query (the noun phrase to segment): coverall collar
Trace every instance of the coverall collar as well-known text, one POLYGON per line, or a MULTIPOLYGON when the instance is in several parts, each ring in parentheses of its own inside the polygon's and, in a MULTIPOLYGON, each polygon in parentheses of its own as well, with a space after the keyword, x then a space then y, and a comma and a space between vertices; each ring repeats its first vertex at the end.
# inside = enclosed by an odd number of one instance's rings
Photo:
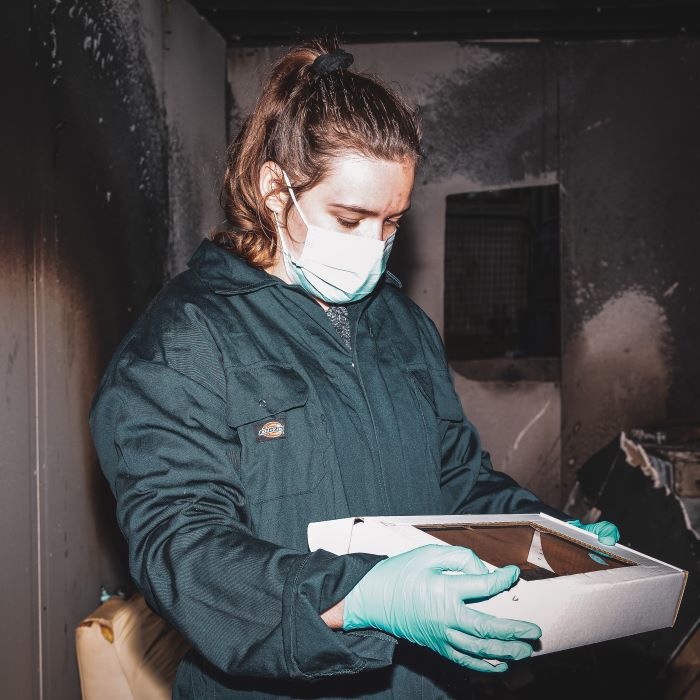
MULTIPOLYGON (((247 264, 244 260, 237 256, 228 252, 209 239, 203 239, 187 263, 210 288, 217 294, 231 295, 251 293, 263 288, 278 284, 285 285, 284 281, 277 277, 247 264)), ((402 284, 397 277, 387 270, 384 275, 388 282, 400 288, 402 284)))

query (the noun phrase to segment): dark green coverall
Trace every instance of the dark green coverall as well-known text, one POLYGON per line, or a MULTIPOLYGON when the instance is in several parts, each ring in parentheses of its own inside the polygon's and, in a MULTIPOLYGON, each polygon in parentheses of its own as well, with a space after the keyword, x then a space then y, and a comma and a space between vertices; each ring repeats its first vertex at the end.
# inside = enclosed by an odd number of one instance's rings
POLYGON ((440 336, 430 318, 400 290, 398 280, 388 272, 370 296, 349 306, 353 351, 344 345, 321 306, 303 292, 204 240, 189 261, 189 269, 167 282, 117 348, 93 399, 89 422, 99 459, 116 499, 118 524, 128 541, 130 573, 151 608, 181 632, 194 646, 179 665, 172 697, 191 700, 290 697, 337 698, 418 698, 467 697, 466 672, 433 652, 375 630, 333 631, 319 615, 342 598, 381 557, 359 554, 336 556, 322 550, 309 554, 305 531, 309 522, 358 515, 385 515, 536 512, 543 510, 565 518, 492 467, 473 426, 466 419, 452 384, 440 336))

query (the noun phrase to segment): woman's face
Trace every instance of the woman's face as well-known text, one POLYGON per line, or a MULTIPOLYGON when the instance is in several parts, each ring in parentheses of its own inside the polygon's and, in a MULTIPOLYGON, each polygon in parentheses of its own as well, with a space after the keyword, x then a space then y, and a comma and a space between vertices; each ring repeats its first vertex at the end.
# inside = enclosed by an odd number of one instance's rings
MULTIPOLYGON (((371 159, 355 153, 334 158, 326 175, 318 184, 296 198, 308 224, 336 231, 384 240, 394 233, 397 224, 410 205, 410 198, 414 180, 415 167, 412 161, 388 161, 371 159)), ((307 229, 296 207, 292 205, 288 215, 286 229, 294 257, 301 255, 306 237, 307 229)), ((276 212, 279 225, 283 227, 284 219, 281 210, 276 212)), ((268 206, 274 211, 275 203, 268 202, 268 206)))

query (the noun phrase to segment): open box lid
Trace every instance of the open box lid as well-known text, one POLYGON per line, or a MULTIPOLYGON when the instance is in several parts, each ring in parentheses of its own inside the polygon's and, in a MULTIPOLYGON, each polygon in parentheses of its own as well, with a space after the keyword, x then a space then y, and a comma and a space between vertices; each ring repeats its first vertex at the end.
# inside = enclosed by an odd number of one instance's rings
POLYGON ((600 543, 596 535, 544 514, 498 514, 500 515, 360 517, 313 523, 308 526, 308 540, 311 551, 321 548, 337 554, 364 552, 392 556, 426 544, 456 544, 472 548, 490 569, 510 563, 520 566, 521 577, 511 589, 486 600, 468 605, 489 614, 534 622, 543 629, 540 654, 673 625, 681 599, 687 575, 683 570, 621 545, 607 546, 600 543))

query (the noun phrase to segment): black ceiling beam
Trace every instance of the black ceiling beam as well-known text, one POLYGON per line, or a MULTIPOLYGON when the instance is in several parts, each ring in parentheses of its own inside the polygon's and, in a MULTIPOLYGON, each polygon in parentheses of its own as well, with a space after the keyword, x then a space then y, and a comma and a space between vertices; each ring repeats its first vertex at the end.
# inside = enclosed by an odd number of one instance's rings
POLYGON ((260 11, 271 12, 355 12, 361 14, 368 12, 382 12, 396 14, 432 12, 499 13, 526 13, 544 11, 565 14, 572 11, 593 11, 622 10, 630 12, 647 8, 661 12, 673 8, 693 9, 698 7, 697 0, 565 0, 453 0, 435 0, 431 3, 424 0, 404 0, 400 2, 393 0, 355 0, 354 2, 329 0, 299 0, 292 5, 289 0, 265 0, 263 9, 260 0, 192 0, 192 5, 212 11, 241 12, 260 11))
POLYGON ((480 40, 533 39, 556 40, 618 39, 700 35, 700 22, 697 11, 690 12, 684 8, 665 8, 661 11, 647 7, 631 13, 625 10, 551 12, 547 11, 478 13, 459 11, 423 11, 418 14, 397 12, 336 10, 326 13, 303 10, 274 12, 274 18, 269 11, 218 11, 206 18, 222 33, 230 46, 251 46, 286 44, 323 34, 336 33, 344 42, 387 42, 425 40, 480 40))
MULTIPOLYGON (((657 5, 640 7, 600 6, 575 9, 507 9, 493 7, 490 11, 478 9, 419 9, 412 5, 410 11, 383 9, 384 2, 372 9, 362 1, 350 7, 339 4, 330 9, 327 2, 296 4, 292 10, 288 4, 279 3, 279 9, 251 9, 251 3, 235 3, 233 7, 220 0, 191 0, 193 4, 225 38, 230 46, 255 46, 287 44, 324 34, 336 34, 345 42, 383 42, 441 40, 491 40, 526 39, 559 40, 624 39, 678 36, 700 36, 700 0, 692 6, 670 3, 661 7, 657 5)), ((451 5, 443 0, 441 6, 451 5)))

